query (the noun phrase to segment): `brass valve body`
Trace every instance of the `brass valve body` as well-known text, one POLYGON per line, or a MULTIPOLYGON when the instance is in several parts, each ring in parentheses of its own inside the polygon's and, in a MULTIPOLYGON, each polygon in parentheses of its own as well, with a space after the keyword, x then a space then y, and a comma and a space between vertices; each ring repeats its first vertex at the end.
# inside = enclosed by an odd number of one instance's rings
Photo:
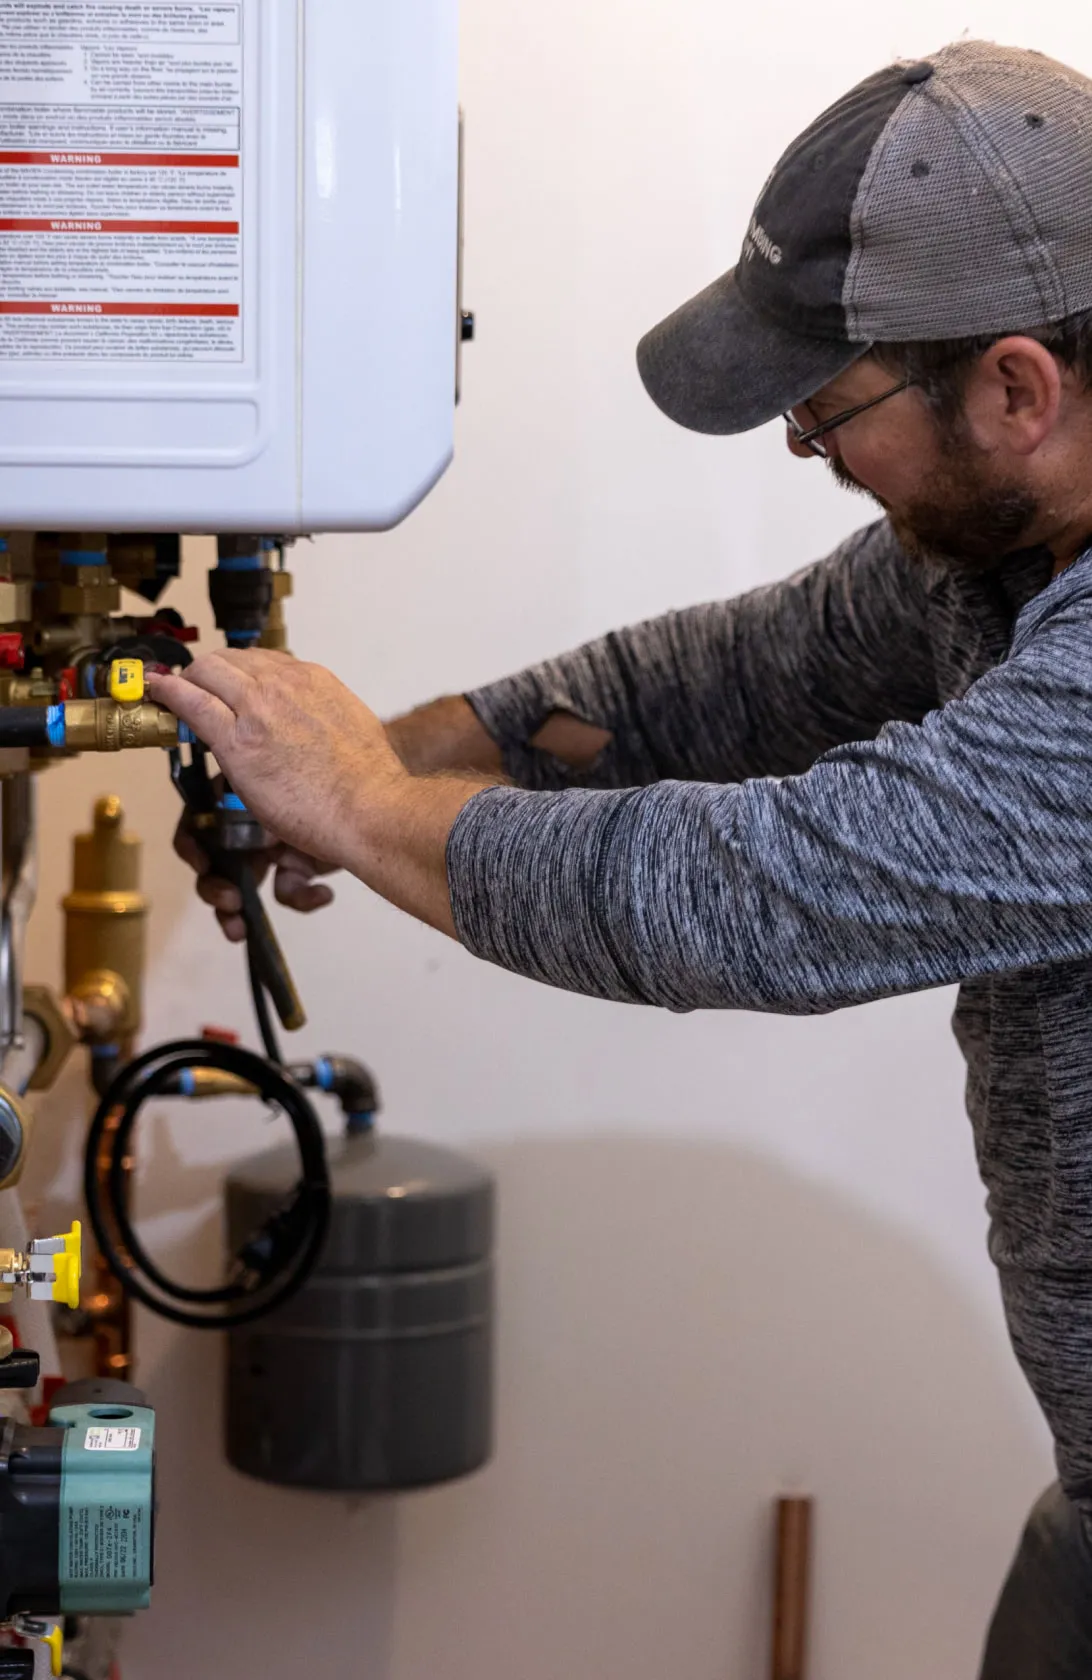
POLYGON ((107 699, 71 701, 65 706, 66 746, 69 750, 109 752, 142 748, 171 748, 178 746, 178 722, 173 715, 150 702, 122 703, 107 699))
POLYGON ((32 615, 32 585, 31 581, 0 580, 0 622, 6 624, 23 623, 29 621, 32 615))
POLYGON ((132 1003, 128 986, 120 974, 109 969, 90 971, 81 977, 69 994, 67 1000, 73 1022, 82 1042, 86 1044, 114 1044, 122 1037, 132 1013, 132 1003))
POLYGON ((287 625, 283 603, 293 595, 294 585, 292 574, 285 569, 273 571, 273 597, 264 629, 259 644, 262 648, 280 651, 288 651, 287 625))
POLYGON ((103 1023, 105 1011, 117 1016, 115 1039, 120 1041, 134 1036, 141 1029, 147 901, 140 889, 142 844, 137 837, 122 831, 123 811, 120 799, 110 795, 96 802, 93 832, 75 837, 73 852, 73 889, 62 902, 65 915, 65 985, 77 1013, 80 999, 98 1011, 98 1025, 103 1023), (110 985, 115 976, 121 986, 110 985))

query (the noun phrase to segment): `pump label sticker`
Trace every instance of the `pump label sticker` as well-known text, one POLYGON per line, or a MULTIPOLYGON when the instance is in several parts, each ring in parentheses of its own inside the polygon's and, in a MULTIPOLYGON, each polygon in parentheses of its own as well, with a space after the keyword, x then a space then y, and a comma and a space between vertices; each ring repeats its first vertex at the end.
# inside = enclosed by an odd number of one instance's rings
POLYGON ((0 0, 0 360, 230 362, 243 357, 243 0, 0 0))
POLYGON ((86 1430, 85 1444, 86 1450, 112 1452, 130 1452, 139 1450, 141 1439, 141 1429, 137 1427, 91 1427, 86 1430))
POLYGON ((61 1583, 82 1581, 103 1582, 141 1580, 147 1575, 150 1540, 146 1511, 141 1505, 70 1506, 64 1514, 60 1567, 61 1583))

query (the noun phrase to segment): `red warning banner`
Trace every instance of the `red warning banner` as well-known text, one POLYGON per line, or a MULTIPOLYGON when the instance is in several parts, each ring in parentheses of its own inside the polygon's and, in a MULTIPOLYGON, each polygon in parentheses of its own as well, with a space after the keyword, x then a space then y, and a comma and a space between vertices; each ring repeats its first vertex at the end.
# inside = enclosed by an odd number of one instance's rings
POLYGON ((0 165, 18 166, 71 167, 222 169, 239 169, 241 160, 237 154, 185 154, 84 152, 74 151, 32 152, 0 151, 0 165))
POLYGON ((69 303, 27 300, 23 301, 0 301, 0 315, 23 315, 117 317, 238 318, 241 307, 237 304, 180 304, 87 302, 69 303))
POLYGON ((240 230, 239 222, 142 221, 71 218, 0 218, 0 232, 37 232, 67 234, 139 234, 224 235, 237 236, 240 230))

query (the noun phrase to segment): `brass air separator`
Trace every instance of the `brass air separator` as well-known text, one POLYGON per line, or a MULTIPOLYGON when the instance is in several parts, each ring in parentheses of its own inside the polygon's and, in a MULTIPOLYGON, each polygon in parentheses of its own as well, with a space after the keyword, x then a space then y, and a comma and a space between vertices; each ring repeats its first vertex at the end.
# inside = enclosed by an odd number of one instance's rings
POLYGON ((145 963, 145 927, 148 905, 140 886, 142 846, 138 837, 123 831, 123 809, 119 797, 112 795, 100 798, 95 806, 92 832, 76 836, 73 846, 73 888, 63 901, 65 920, 65 986, 82 1028, 84 1016, 89 1030, 81 1035, 93 1042, 123 1044, 134 1039, 142 1024, 142 1000, 145 963))
MULTIPOLYGON (((115 795, 96 802, 92 832, 76 836, 73 847, 73 889, 62 902, 65 915, 65 976, 69 1005, 86 1044, 116 1047, 120 1060, 127 1060, 142 1023, 147 901, 141 889, 142 844, 136 836, 124 831, 122 802, 115 795)), ((98 1253, 94 1255, 92 1293, 86 1305, 93 1327, 98 1375, 124 1378, 131 1371, 131 1312, 128 1298, 98 1253)), ((109 1126, 103 1147, 112 1141, 109 1126)), ((114 1131, 120 1117, 112 1117, 114 1131)))

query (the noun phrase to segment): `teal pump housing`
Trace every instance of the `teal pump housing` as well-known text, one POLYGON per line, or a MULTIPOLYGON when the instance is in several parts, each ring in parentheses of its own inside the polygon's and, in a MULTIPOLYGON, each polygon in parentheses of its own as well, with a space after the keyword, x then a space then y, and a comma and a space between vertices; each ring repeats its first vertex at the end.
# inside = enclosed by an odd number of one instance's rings
POLYGON ((59 1390, 46 1427, 28 1426, 10 1417, 0 1420, 0 1621, 21 1615, 52 1618, 68 1615, 122 1615, 148 1607, 153 1582, 155 1505, 155 1414, 141 1392, 121 1382, 92 1379, 59 1390))
POLYGON ((59 1608, 62 1613, 118 1615, 150 1607, 153 1566, 155 1413, 148 1407, 65 1405, 53 1408, 49 1421, 65 1430, 61 1463, 58 1566, 59 1608))

